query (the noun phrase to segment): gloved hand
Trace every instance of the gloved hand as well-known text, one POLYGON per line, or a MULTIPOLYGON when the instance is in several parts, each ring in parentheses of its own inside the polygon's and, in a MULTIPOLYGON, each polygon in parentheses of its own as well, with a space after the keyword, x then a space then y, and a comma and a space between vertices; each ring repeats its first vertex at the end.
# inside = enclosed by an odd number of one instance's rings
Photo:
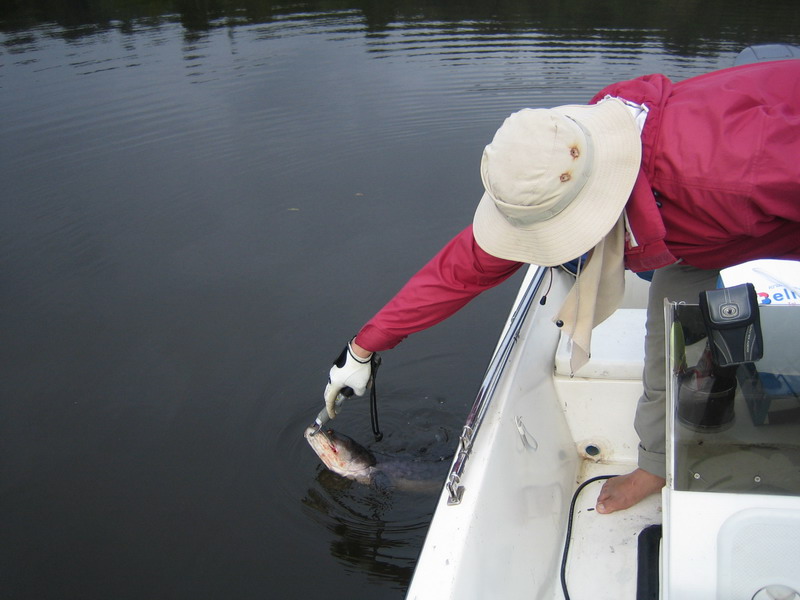
POLYGON ((348 387, 352 389, 355 395, 360 396, 364 394, 372 374, 371 357, 361 358, 355 355, 349 342, 334 363, 329 373, 329 381, 324 392, 325 402, 329 417, 333 419, 336 415, 335 400, 342 389, 348 387))

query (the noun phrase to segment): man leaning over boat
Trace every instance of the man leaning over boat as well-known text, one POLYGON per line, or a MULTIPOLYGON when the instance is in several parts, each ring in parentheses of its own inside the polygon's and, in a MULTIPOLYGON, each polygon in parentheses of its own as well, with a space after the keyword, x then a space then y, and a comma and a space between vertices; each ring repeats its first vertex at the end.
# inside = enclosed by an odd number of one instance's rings
POLYGON ((637 470, 607 481, 598 497, 597 512, 608 513, 628 508, 664 487, 666 396, 663 299, 696 303, 699 292, 716 287, 720 269, 760 258, 800 259, 800 60, 786 60, 723 69, 675 83, 659 73, 613 84, 597 93, 589 104, 520 110, 506 119, 482 154, 481 175, 485 190, 472 222, 427 263, 356 335, 331 369, 324 397, 332 419, 336 395, 345 385, 363 395, 370 376, 370 353, 391 349, 409 335, 432 326, 451 316, 478 294, 506 280, 524 264, 555 266, 589 254, 555 320, 572 338, 572 371, 588 361, 592 329, 617 309, 624 291, 624 271, 653 272, 648 301, 643 390, 634 424, 640 440, 637 470))

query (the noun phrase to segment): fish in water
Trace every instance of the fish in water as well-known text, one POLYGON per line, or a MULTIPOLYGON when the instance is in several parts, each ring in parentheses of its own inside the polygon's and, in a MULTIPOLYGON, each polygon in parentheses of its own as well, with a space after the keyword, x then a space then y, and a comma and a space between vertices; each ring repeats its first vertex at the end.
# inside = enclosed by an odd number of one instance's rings
POLYGON ((444 460, 436 461, 422 461, 397 458, 373 453, 348 436, 324 428, 317 431, 317 426, 310 426, 305 430, 304 437, 323 463, 328 469, 341 476, 363 484, 395 488, 408 491, 427 492, 436 492, 442 487, 448 463, 444 460))

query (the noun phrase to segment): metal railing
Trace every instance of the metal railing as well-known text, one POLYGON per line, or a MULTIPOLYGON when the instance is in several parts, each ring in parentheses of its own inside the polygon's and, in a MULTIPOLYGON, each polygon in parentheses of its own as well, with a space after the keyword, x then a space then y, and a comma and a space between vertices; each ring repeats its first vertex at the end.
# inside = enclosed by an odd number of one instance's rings
POLYGON ((456 457, 452 465, 445 484, 449 494, 448 505, 460 504, 464 491, 461 481, 468 458, 499 381, 518 338, 521 327, 548 270, 548 267, 538 267, 531 279, 524 293, 517 303, 515 309, 508 322, 507 326, 488 367, 474 403, 467 418, 460 437, 456 457))

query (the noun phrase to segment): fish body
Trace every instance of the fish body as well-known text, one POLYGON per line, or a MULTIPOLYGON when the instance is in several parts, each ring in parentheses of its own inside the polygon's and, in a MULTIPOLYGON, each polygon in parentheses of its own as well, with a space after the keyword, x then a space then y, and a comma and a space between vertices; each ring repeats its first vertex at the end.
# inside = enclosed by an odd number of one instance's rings
POLYGON ((365 484, 371 483, 375 477, 377 460, 374 454, 347 436, 324 428, 318 429, 315 425, 306 429, 304 436, 312 448, 326 467, 341 476, 365 484))
POLYGON ((364 447, 348 436, 336 432, 331 429, 319 429, 314 425, 305 430, 304 437, 326 467, 334 473, 362 484, 396 488, 405 490, 422 492, 435 491, 442 486, 445 463, 440 462, 404 460, 376 454, 364 447))

